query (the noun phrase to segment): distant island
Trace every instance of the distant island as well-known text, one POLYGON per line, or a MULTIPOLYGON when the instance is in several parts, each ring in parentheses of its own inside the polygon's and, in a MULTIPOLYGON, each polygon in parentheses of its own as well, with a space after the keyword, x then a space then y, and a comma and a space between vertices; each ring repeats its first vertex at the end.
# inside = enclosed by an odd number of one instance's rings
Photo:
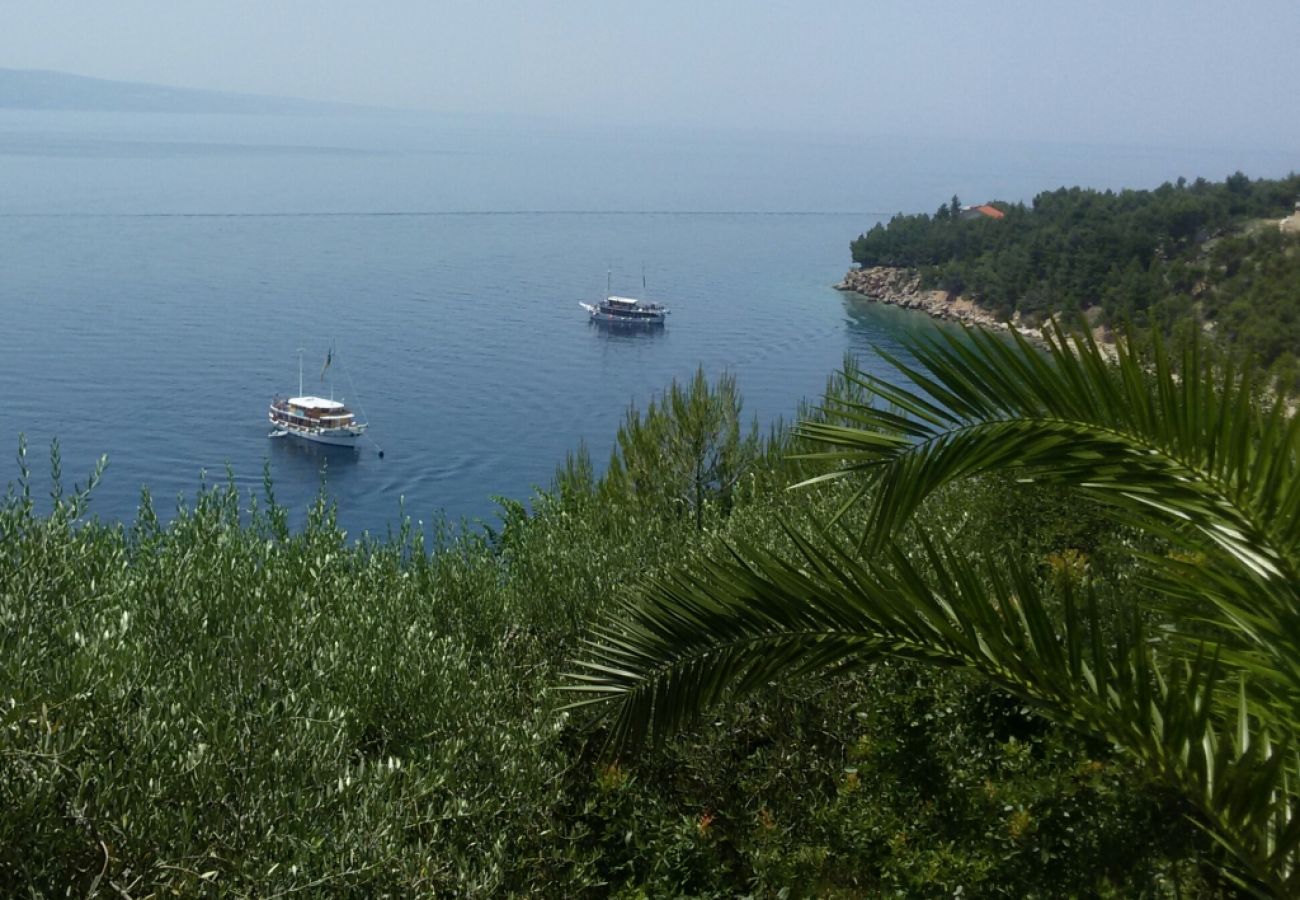
POLYGON ((103 79, 51 71, 0 68, 0 109, 207 114, 314 115, 376 111, 374 107, 348 104, 175 87, 103 79))
POLYGON ((1051 319, 1086 321, 1099 339, 1107 340, 1111 330, 1126 324, 1172 336, 1194 326, 1264 365, 1287 391, 1300 391, 1300 311, 1295 289, 1300 280, 1300 176, 1254 180, 1237 171, 1222 182, 1176 180, 1153 190, 1100 191, 1076 187, 1039 193, 1030 204, 997 202, 965 207, 956 195, 933 214, 898 215, 851 241, 854 268, 837 287, 889 303, 972 324, 1005 326, 1034 333, 1051 319))

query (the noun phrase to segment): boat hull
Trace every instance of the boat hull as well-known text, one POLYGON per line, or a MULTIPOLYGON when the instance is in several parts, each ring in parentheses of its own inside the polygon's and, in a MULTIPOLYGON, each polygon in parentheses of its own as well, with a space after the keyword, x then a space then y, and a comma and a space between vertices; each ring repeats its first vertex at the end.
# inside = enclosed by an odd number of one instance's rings
POLYGON ((288 435, 302 440, 330 446, 351 447, 356 447, 362 435, 358 433, 307 432, 279 426, 280 430, 286 431, 288 435))
POLYGON ((599 312, 590 313, 590 320, 595 323, 603 325, 631 327, 662 327, 665 323, 665 316, 661 315, 632 317, 606 314, 599 312))
POLYGON ((355 447, 363 436, 367 426, 363 423, 337 428, 307 427, 284 421, 284 419, 276 416, 274 406, 267 419, 273 429, 272 436, 284 435, 315 443, 331 446, 355 447))

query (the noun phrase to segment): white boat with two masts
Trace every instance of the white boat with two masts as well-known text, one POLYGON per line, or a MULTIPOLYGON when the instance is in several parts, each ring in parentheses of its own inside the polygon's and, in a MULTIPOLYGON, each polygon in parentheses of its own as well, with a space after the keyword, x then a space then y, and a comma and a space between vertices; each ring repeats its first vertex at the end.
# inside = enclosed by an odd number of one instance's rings
MULTIPOLYGON (((588 311, 591 321, 605 325, 656 326, 664 326, 669 310, 661 304, 640 299, 613 295, 609 292, 610 284, 610 277, 607 273, 607 294, 603 300, 595 304, 579 301, 579 305, 588 311)), ((643 272, 643 288, 646 283, 643 272)))
MULTIPOLYGON (((268 416, 272 428, 271 437, 293 436, 311 442, 335 446, 355 447, 367 429, 367 423, 358 420, 356 415, 344 402, 305 394, 302 381, 302 350, 299 354, 299 396, 286 397, 276 396, 270 404, 268 416)), ((333 354, 332 349, 327 355, 321 376, 332 362, 333 354)))

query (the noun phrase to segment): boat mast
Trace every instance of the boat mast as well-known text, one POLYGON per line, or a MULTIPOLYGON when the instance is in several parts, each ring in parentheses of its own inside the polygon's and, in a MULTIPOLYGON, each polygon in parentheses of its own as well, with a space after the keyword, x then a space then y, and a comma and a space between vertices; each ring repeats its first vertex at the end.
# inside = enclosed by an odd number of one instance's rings
POLYGON ((298 348, 299 364, 299 397, 303 396, 303 371, 302 364, 304 349, 302 348, 298 348))
POLYGON ((612 293, 612 265, 607 270, 607 299, 612 293))

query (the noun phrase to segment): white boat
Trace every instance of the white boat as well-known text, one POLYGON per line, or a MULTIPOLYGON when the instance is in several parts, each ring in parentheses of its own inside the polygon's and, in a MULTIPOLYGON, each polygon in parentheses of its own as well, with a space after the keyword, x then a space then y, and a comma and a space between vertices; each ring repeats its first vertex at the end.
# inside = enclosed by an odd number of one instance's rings
MULTIPOLYGON (((579 301, 579 305, 588 311, 591 321, 610 325, 661 326, 665 323, 669 310, 661 304, 640 299, 609 294, 609 278, 607 274, 607 296, 600 302, 595 304, 579 301)), ((643 288, 645 282, 643 272, 643 288)))
MULTIPOLYGON (((343 402, 305 394, 302 383, 302 350, 299 354, 299 396, 285 397, 277 395, 270 404, 268 418, 272 428, 270 437, 294 436, 304 440, 327 445, 355 447, 367 428, 367 423, 358 421, 355 413, 343 402)), ((322 371, 322 377, 332 361, 333 353, 331 349, 322 371)))

